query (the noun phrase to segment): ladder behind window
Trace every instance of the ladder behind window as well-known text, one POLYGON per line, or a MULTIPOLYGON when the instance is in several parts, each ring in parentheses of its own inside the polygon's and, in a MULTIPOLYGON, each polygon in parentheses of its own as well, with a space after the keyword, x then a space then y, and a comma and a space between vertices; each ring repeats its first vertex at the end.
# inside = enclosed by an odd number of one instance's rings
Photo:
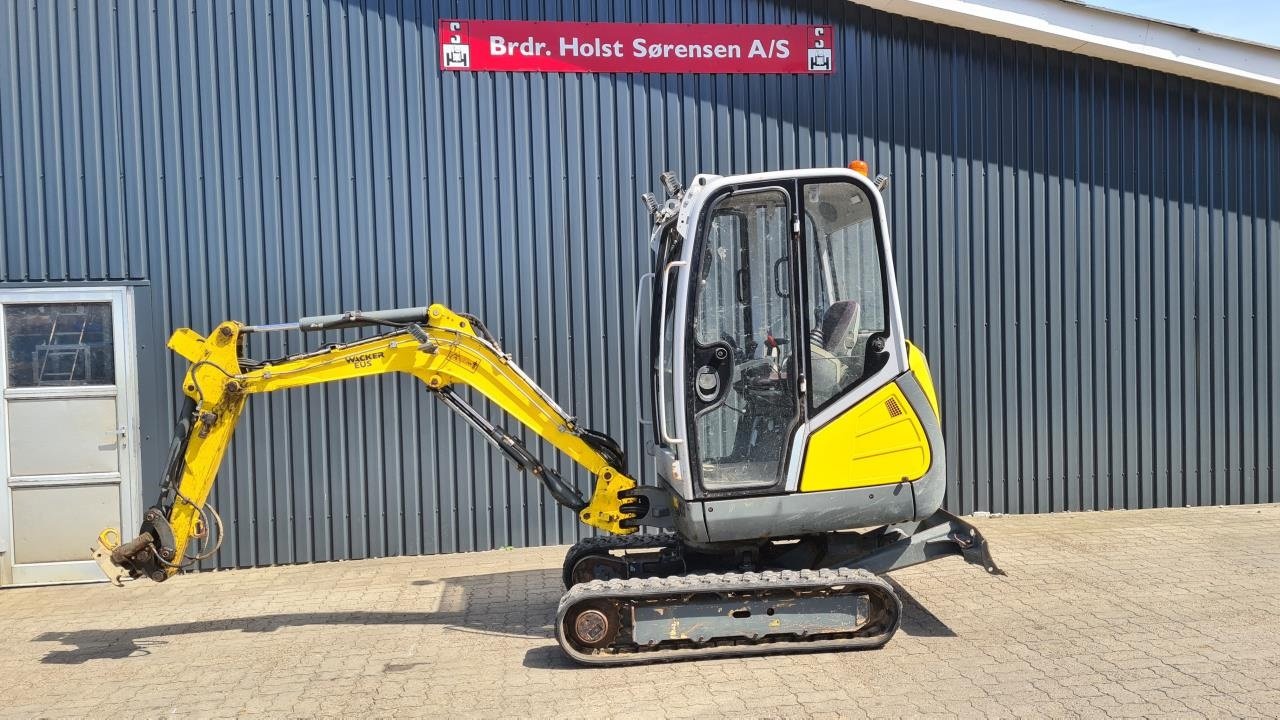
POLYGON ((84 341, 89 318, 86 312, 54 312, 47 342, 36 347, 36 385, 70 384, 75 382, 78 370, 82 380, 88 378, 89 348, 84 341))

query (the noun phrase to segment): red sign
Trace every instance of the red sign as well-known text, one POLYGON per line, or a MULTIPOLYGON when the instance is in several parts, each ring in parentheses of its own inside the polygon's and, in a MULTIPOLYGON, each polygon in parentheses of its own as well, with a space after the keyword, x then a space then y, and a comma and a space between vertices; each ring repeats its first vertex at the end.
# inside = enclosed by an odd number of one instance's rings
POLYGON ((831 25, 670 24, 648 23, 588 23, 478 20, 441 20, 439 33, 441 66, 444 70, 601 73, 726 73, 827 74, 834 72, 831 25))

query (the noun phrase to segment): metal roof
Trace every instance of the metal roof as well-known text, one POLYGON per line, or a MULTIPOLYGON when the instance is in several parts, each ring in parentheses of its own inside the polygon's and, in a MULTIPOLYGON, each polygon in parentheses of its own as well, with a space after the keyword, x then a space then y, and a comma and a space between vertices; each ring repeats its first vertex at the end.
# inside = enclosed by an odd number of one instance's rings
POLYGON ((1269 51, 1280 52, 1280 47, 1257 41, 1234 36, 1217 33, 1189 25, 1168 20, 1082 2, 1075 0, 1057 0, 1055 1, 1079 6, 1104 13, 1108 13, 1161 25, 1249 46, 1253 46, 1269 51))
POLYGON ((1280 97, 1280 49, 1265 44, 1210 33, 1179 24, 1103 8, 1071 0, 855 0, 857 4, 915 18, 1104 59, 1280 97))

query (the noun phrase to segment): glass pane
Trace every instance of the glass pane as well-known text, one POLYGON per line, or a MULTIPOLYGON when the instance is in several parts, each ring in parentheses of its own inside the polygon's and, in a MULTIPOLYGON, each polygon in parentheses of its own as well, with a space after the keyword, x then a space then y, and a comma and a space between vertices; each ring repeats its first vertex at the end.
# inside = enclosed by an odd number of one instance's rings
POLYGON ((5 306, 5 347, 8 370, 8 388, 91 385, 112 385, 115 381, 111 303, 11 304, 5 306))
POLYGON ((871 338, 885 332, 887 326, 882 267, 871 202, 859 187, 847 182, 808 184, 804 190, 804 236, 808 257, 808 290, 813 322, 808 343, 811 369, 810 396, 814 407, 820 407, 874 373, 882 363, 878 353, 867 353, 871 338))
POLYGON ((794 379, 792 302, 790 288, 790 210, 786 193, 772 189, 735 194, 717 202, 709 219, 698 268, 698 286, 693 322, 694 348, 692 368, 697 397, 695 427, 703 485, 710 489, 774 484, 778 477, 788 435, 796 415, 794 379))
MULTIPOLYGON (((669 417, 671 422, 676 422, 674 394, 679 391, 674 382, 675 352, 674 334, 675 330, 675 309, 677 305, 676 279, 679 273, 673 268, 667 278, 655 278, 659 292, 665 279, 669 281, 665 307, 661 308, 664 318, 663 327, 664 335, 659 341, 662 345, 663 364, 658 370, 662 375, 661 380, 664 395, 658 400, 664 404, 664 413, 661 417, 655 418, 654 422, 664 421, 669 417)), ((669 428, 661 428, 662 432, 671 433, 669 428)), ((676 234, 673 228, 669 235, 676 234)), ((673 251, 670 256, 676 257, 673 251)), ((658 438, 661 442, 661 433, 658 438)))

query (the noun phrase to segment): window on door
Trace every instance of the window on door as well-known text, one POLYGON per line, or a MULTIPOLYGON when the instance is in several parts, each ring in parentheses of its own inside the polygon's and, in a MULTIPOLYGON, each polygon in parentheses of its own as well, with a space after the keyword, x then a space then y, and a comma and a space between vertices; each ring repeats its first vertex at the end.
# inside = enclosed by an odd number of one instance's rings
POLYGON ((15 304, 4 306, 5 343, 9 388, 91 385, 112 385, 115 381, 115 362, 111 303, 87 303, 15 304))
POLYGON ((694 280, 697 284, 692 322, 693 340, 691 369, 694 387, 694 434, 702 484, 709 490, 771 485, 777 482, 788 439, 797 414, 795 379, 793 300, 791 289, 791 215, 789 194, 778 187, 737 192, 716 201, 705 224, 703 242, 694 280))
POLYGON ((876 339, 885 337, 887 321, 883 266, 872 206, 861 188, 848 181, 810 183, 803 187, 804 209, 802 223, 808 266, 807 280, 812 326, 808 343, 810 363, 809 396, 813 408, 821 408, 878 371, 883 364, 882 354, 875 351, 876 339))

